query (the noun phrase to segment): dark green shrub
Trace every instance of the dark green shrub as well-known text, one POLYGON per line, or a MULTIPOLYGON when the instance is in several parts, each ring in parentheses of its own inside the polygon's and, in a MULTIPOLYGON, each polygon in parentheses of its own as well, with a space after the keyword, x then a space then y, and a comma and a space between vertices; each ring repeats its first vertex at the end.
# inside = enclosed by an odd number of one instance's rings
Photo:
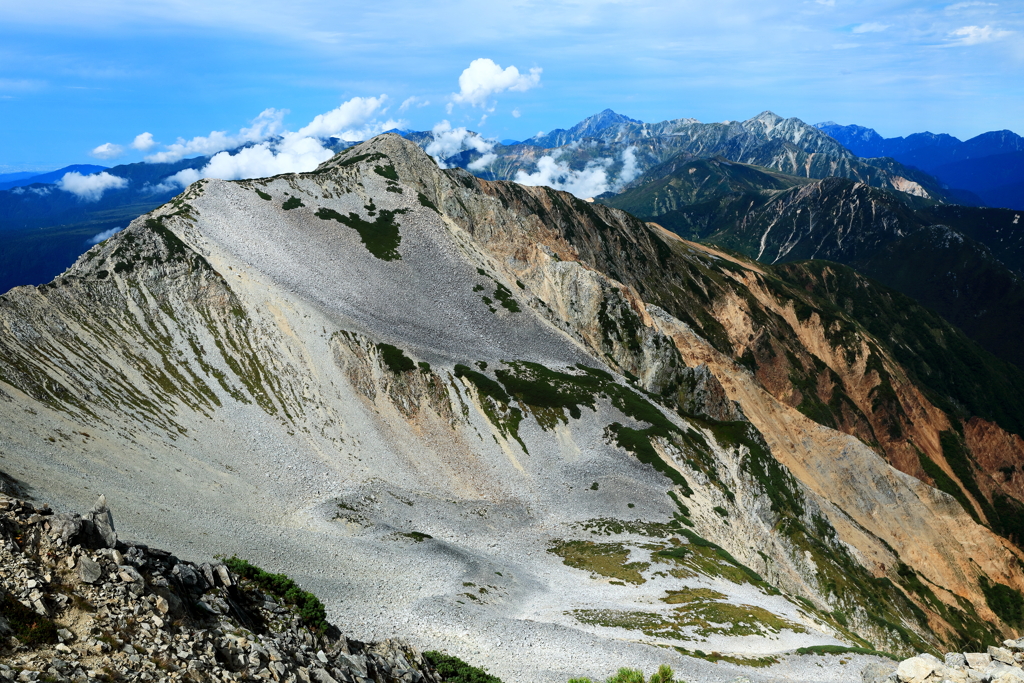
POLYGON ((230 571, 256 584, 259 588, 280 598, 286 603, 295 606, 302 621, 310 628, 319 632, 325 632, 329 626, 326 620, 326 609, 316 596, 303 590, 290 578, 283 574, 270 574, 243 559, 233 556, 223 561, 230 571))
MULTIPOLYGON (((399 224, 394 217, 398 214, 405 213, 406 209, 386 210, 381 210, 379 216, 372 222, 364 220, 357 214, 351 211, 347 217, 332 209, 320 208, 315 215, 323 220, 335 220, 357 231, 363 244, 371 254, 384 261, 400 260, 401 256, 398 251, 401 240, 399 224)), ((365 207, 372 217, 376 212, 372 204, 365 207)))
POLYGON ((980 580, 980 586, 990 609, 1003 621, 1013 626, 1019 626, 1024 624, 1024 595, 1019 591, 1009 586, 998 583, 992 583, 983 575, 980 580))
POLYGON ((398 175, 393 165, 389 164, 384 166, 377 165, 374 169, 375 173, 387 179, 394 181, 398 181, 398 175))
POLYGON ((38 614, 8 594, 0 592, 0 611, 8 621, 19 641, 31 648, 46 644, 57 643, 57 626, 49 619, 38 614))
POLYGON ((457 364, 454 369, 456 378, 465 378, 471 381, 482 395, 487 396, 501 403, 508 405, 512 400, 499 383, 480 373, 462 364, 457 364))
POLYGON ((484 669, 472 666, 457 657, 436 651, 427 651, 422 654, 435 668, 443 681, 454 683, 502 683, 501 679, 487 673, 484 669))
POLYGON ((429 199, 422 193, 418 193, 418 200, 421 205, 425 207, 433 210, 438 213, 440 212, 434 203, 429 199))
POLYGON ((293 196, 284 202, 282 206, 283 210, 291 210, 299 207, 304 205, 301 200, 297 197, 293 196))
POLYGON ((399 348, 389 344, 384 343, 380 343, 376 345, 384 363, 393 373, 398 374, 416 369, 416 364, 399 348))
POLYGON ((266 200, 270 200, 272 199, 271 195, 261 191, 262 190, 256 189, 256 192, 258 196, 262 199, 266 200))

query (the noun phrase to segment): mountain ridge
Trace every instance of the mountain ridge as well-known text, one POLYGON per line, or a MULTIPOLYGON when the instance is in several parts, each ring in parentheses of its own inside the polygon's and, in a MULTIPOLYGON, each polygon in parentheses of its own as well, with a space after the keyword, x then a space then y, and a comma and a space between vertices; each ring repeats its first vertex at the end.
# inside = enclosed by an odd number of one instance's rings
MULTIPOLYGON (((824 324, 819 301, 750 262, 720 259, 623 213, 552 190, 481 180, 459 169, 439 169, 417 146, 388 134, 338 155, 314 172, 249 181, 199 181, 176 199, 82 256, 74 267, 43 288, 17 288, 0 297, 0 410, 11 427, 0 435, 7 471, 47 496, 73 495, 69 481, 102 482, 148 537, 174 540, 163 511, 184 505, 226 553, 246 547, 261 565, 297 576, 363 638, 381 627, 379 607, 383 594, 414 640, 427 636, 458 653, 474 651, 491 670, 516 679, 565 680, 567 653, 590 648, 595 677, 611 671, 627 655, 644 668, 669 660, 682 677, 709 670, 695 650, 775 658, 769 672, 725 661, 714 665, 759 680, 802 670, 795 646, 802 643, 857 644, 905 652, 1014 629, 987 605, 979 577, 1015 590, 1024 588, 1015 546, 976 523, 955 498, 891 467, 862 441, 817 423, 769 392, 777 366, 744 360, 753 320, 770 328, 801 365, 820 354, 849 376, 853 404, 874 398, 881 377, 935 439, 948 422, 902 375, 889 352, 852 349, 852 361, 828 339, 847 319, 824 324), (543 662, 511 661, 499 644, 515 637, 559 649, 543 662), (693 587, 691 576, 723 598, 664 601, 666 591, 693 587), (755 615, 697 627, 687 619, 724 610, 755 615), (685 633, 687 654, 658 647, 685 633), (656 622, 637 623, 625 615, 639 609, 656 622), (798 318, 794 296, 817 312, 798 318)), ((921 442, 943 472, 950 467, 935 443, 921 442)))

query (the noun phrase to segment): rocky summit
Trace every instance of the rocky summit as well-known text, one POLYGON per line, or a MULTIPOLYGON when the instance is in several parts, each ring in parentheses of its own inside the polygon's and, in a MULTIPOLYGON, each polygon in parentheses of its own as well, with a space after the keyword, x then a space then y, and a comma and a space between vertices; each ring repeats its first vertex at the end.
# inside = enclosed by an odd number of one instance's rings
POLYGON ((903 312, 886 289, 836 270, 794 272, 690 242, 623 212, 546 188, 480 180, 459 169, 442 169, 415 145, 389 133, 346 150, 310 173, 235 182, 204 180, 89 252, 47 286, 15 288, 0 298, 0 462, 7 490, 55 510, 90 509, 87 515, 29 513, 40 542, 66 555, 61 575, 12 531, 7 552, 36 563, 6 589, 19 604, 84 640, 130 616, 147 654, 114 632, 108 654, 116 671, 175 649, 178 635, 224 675, 350 677, 341 655, 380 665, 430 676, 412 649, 445 651, 506 681, 603 680, 623 666, 650 672, 667 663, 685 681, 857 681, 867 665, 915 655, 999 644, 1024 624, 1024 582, 1014 528, 1016 483, 987 476, 1015 459, 1013 382, 991 371, 1000 393, 971 394, 971 384, 937 380, 918 359, 983 357, 947 328, 900 326, 898 342, 859 307, 864 298, 903 312), (237 574, 286 575, 346 638, 311 643, 272 592, 237 574), (173 609, 169 590, 199 621, 194 635, 162 631, 159 596, 173 609), (36 605, 29 583, 44 573, 75 586, 65 603, 36 605), (97 609, 94 626, 75 632, 75 592, 97 609), (277 667, 260 624, 281 640, 277 667))
POLYGON ((57 514, 48 508, 0 495, 0 596, 1 678, 11 681, 236 681, 251 680, 316 683, 441 683, 435 667, 419 652, 402 642, 362 643, 348 639, 285 590, 282 581, 255 581, 232 572, 221 562, 197 565, 141 543, 118 541, 113 532, 112 516, 102 497, 89 515, 57 514))

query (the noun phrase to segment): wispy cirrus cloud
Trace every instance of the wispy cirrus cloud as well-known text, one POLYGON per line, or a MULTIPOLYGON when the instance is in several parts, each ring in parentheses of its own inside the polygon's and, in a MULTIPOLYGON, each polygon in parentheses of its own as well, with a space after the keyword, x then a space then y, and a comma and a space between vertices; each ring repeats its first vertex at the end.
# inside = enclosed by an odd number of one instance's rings
POLYGON ((885 24, 878 22, 867 22, 852 27, 851 32, 855 34, 874 33, 886 31, 887 29, 891 28, 891 24, 885 24))
POLYGON ((950 5, 944 9, 948 12, 956 12, 972 8, 995 7, 999 6, 996 3, 986 2, 978 0, 973 0, 965 2, 960 2, 950 5))
POLYGON ((988 25, 984 26, 974 26, 973 25, 959 28, 950 32, 949 37, 951 41, 950 45, 962 45, 967 46, 993 42, 1001 39, 1013 34, 1013 31, 1002 30, 996 29, 988 25))

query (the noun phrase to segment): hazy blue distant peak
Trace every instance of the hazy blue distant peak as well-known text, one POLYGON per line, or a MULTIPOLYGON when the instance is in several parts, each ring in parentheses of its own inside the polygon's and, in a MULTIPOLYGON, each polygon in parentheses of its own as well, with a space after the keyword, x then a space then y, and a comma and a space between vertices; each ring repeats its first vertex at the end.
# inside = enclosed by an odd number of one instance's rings
POLYGON ((66 174, 72 172, 76 172, 82 175, 88 175, 107 170, 107 167, 88 164, 82 164, 68 166, 51 172, 40 174, 33 174, 29 176, 16 179, 12 179, 5 182, 0 182, 0 190, 4 190, 36 184, 51 184, 55 183, 66 174))
POLYGON ((846 140, 858 140, 866 144, 874 143, 885 139, 873 129, 857 125, 840 125, 833 121, 818 123, 813 126, 829 135, 844 145, 846 140))
POLYGON ((22 172, 0 173, 0 183, 23 179, 35 176, 41 173, 38 171, 20 171, 22 172))

